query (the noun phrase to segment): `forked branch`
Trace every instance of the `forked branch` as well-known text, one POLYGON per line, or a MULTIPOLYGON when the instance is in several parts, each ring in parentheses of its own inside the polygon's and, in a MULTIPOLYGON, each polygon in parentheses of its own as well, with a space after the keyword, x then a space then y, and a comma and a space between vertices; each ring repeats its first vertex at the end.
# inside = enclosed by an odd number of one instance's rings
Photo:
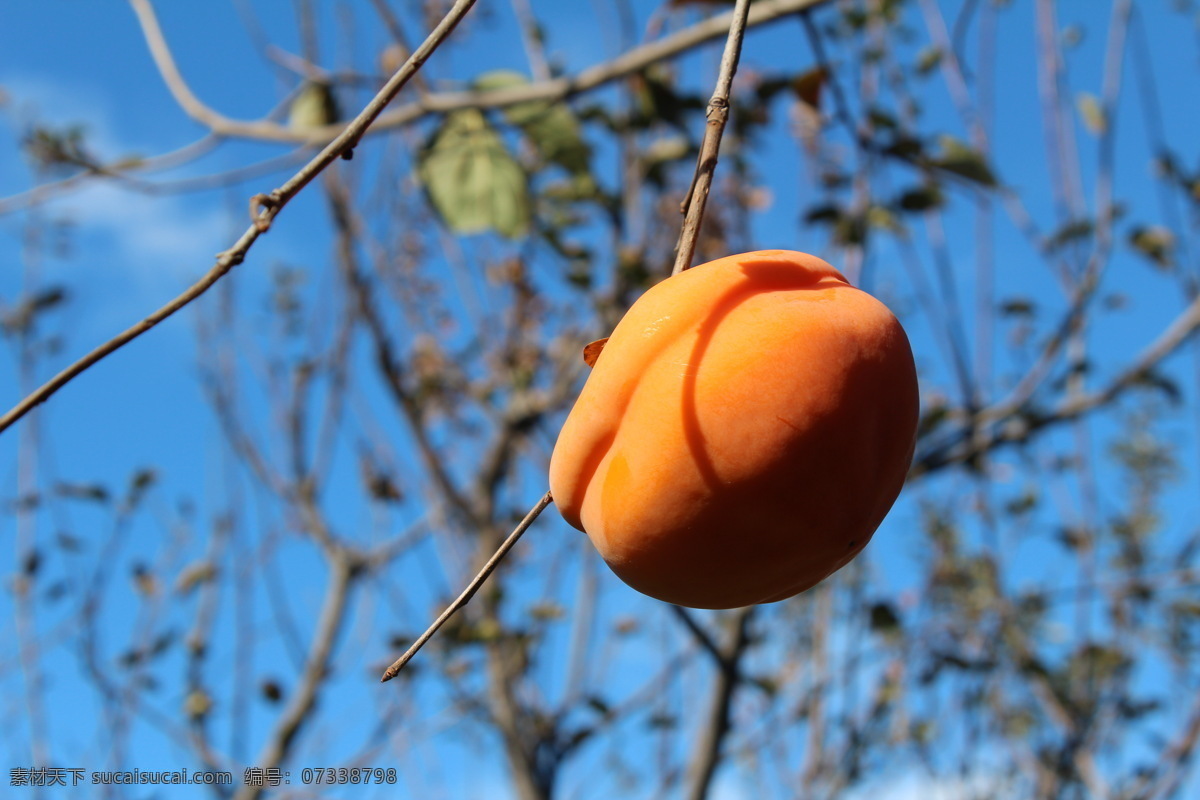
MULTIPOLYGON (((57 374, 0 418, 1 433, 84 371, 175 313, 203 294, 234 267, 241 263, 259 236, 266 231, 287 203, 335 160, 350 153, 365 131, 453 30, 474 4, 476 0, 457 0, 451 9, 426 39, 367 105, 341 133, 286 183, 269 193, 259 196, 254 221, 232 247, 218 254, 215 265, 197 282, 154 313, 93 350, 57 374)), ((149 10, 148 0, 131 0, 140 14, 149 10)))
MULTIPOLYGON (((737 0, 731 19, 730 28, 721 62, 716 88, 708 107, 708 119, 696 174, 683 207, 686 218, 681 234, 674 274, 686 269, 690 264, 717 161, 720 140, 728 117, 730 89, 739 59, 751 0, 737 0)), ((393 679, 451 616, 466 605, 529 526, 553 500, 548 491, 503 543, 463 592, 401 656, 385 672, 380 681, 385 682, 393 679)))

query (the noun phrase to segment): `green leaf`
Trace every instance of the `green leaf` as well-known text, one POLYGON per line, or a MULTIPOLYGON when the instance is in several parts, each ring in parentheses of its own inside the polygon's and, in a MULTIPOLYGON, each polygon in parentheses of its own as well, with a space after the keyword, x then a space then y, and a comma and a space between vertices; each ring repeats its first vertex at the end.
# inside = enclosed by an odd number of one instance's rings
POLYGON ((938 402, 931 405, 921 413, 918 423, 918 436, 923 437, 928 435, 949 420, 950 410, 944 403, 938 402))
MULTIPOLYGON (((567 105, 561 102, 529 101, 505 107, 502 112, 508 123, 520 128, 533 144, 546 162, 558 164, 574 174, 589 170, 590 148, 583 139, 578 119, 567 105)), ((473 84, 478 91, 494 91, 526 85, 530 82, 524 75, 510 70, 495 70, 479 76, 473 84)))
POLYGON ((94 159, 90 155, 85 144, 85 129, 77 124, 61 128, 35 127, 23 137, 21 146, 26 155, 38 165, 44 168, 76 167, 94 163, 94 159))
POLYGON ((339 117, 339 111, 331 87, 326 82, 309 81, 293 101, 289 109, 288 127, 299 130, 320 128, 336 122, 339 117))
POLYGON ((1161 226, 1153 225, 1136 227, 1130 232, 1129 239, 1130 245, 1157 266, 1163 269, 1170 269, 1174 264, 1173 256, 1175 244, 1175 238, 1170 230, 1161 226))
POLYGON ((518 238, 526 234, 530 225, 530 206, 526 174, 482 113, 476 109, 466 109, 448 114, 420 156, 417 171, 434 207, 450 229, 459 233, 477 233, 493 230, 509 238, 518 238))
POLYGON ((867 210, 865 221, 869 226, 889 231, 895 233, 904 233, 904 228, 896 216, 888 209, 881 205, 873 205, 867 210))
POLYGON ((933 167, 946 171, 988 187, 995 187, 998 183, 995 176, 983 155, 962 141, 950 136, 942 136, 939 140, 941 154, 930 162, 933 167))
POLYGON ((1089 236, 1093 233, 1095 227, 1091 219, 1079 219, 1066 222, 1046 238, 1045 248, 1048 253, 1052 253, 1070 243, 1089 236))

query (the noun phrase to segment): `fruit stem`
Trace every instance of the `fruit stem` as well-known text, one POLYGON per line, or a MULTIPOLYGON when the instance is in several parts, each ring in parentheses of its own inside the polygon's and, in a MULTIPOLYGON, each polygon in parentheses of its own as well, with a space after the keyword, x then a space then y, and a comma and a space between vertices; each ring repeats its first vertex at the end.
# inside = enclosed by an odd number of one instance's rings
POLYGON ((504 541, 479 572, 462 592, 408 649, 401 657, 388 667, 381 678, 381 682, 386 682, 394 678, 451 616, 466 605, 524 533, 536 519, 553 501, 551 492, 547 491, 504 541))
POLYGON ((729 33, 720 64, 716 87, 707 107, 707 121, 693 180, 681 207, 685 220, 677 246, 672 275, 678 274, 691 266, 707 200, 718 158, 720 142, 729 113, 730 90, 739 59, 751 0, 737 0, 729 33))

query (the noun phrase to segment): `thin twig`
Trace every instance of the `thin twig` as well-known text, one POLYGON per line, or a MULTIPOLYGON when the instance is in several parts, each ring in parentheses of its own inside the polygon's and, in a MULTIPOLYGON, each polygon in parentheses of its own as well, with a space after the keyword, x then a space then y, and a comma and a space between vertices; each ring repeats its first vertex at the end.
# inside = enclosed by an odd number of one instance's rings
POLYGON ((730 90, 740 56, 751 0, 737 0, 732 16, 727 39, 720 65, 716 88, 709 102, 706 113, 707 121, 694 178, 682 208, 685 218, 671 275, 677 275, 691 266, 718 157, 721 138, 728 118, 730 90))
POLYGON ((1030 418, 1021 418, 1026 406, 1012 409, 1010 415, 997 421, 990 431, 969 442, 969 425, 959 430, 945 442, 917 455, 909 475, 910 480, 950 464, 964 461, 1006 443, 1026 441, 1035 431, 1057 423, 1073 420, 1092 410, 1109 404, 1127 390, 1152 373, 1158 364, 1173 353, 1200 329, 1200 297, 1198 297, 1149 345, 1145 348, 1133 362, 1109 381, 1104 388, 1076 396, 1059 404, 1048 413, 1030 418))
POLYGON ((153 196, 191 193, 232 186, 275 173, 304 161, 312 151, 312 147, 302 146, 287 152, 247 165, 216 173, 159 181, 148 180, 127 175, 122 172, 109 170, 103 167, 89 167, 83 175, 111 179, 136 192, 153 196))
MULTIPOLYGON (((333 558, 329 565, 330 573, 317 623, 301 674, 286 706, 276 721, 273 729, 256 761, 256 766, 266 769, 278 768, 291 752, 301 729, 311 718, 316 709, 348 617, 347 612, 351 593, 362 576, 362 565, 343 552, 333 558)), ((258 800, 266 790, 265 786, 246 783, 233 796, 233 800, 258 800)))
POLYGON ((708 632, 698 623, 687 609, 675 604, 670 604, 670 609, 688 629, 696 640, 711 657, 719 664, 725 657, 717 643, 708 632))
POLYGON ((408 649, 401 657, 388 667, 381 678, 381 682, 386 682, 394 678, 451 616, 466 605, 520 538, 553 499, 551 494, 548 490, 506 539, 464 590, 408 649))
MULTIPOLYGON (((372 5, 378 15, 384 23, 395 42, 395 46, 400 47, 399 56, 407 58, 411 50, 407 36, 399 19, 392 11, 388 4, 387 0, 371 0, 372 5)), ((428 86, 424 76, 418 73, 413 80, 413 85, 419 94, 423 95, 428 92, 428 86)))
MULTIPOLYGON (((458 0, 422 44, 353 121, 311 161, 284 184, 264 197, 261 211, 249 227, 231 248, 219 254, 215 265, 196 283, 160 309, 67 367, 0 418, 0 433, 85 370, 172 315, 204 293, 235 266, 243 261, 247 252, 288 202, 322 171, 337 159, 351 152, 364 132, 457 25, 474 4, 476 0, 458 0)), ((151 13, 147 0, 130 0, 140 13, 151 13)))
POLYGON ((175 150, 159 155, 135 160, 119 159, 109 164, 91 164, 85 169, 53 182, 41 184, 19 193, 0 199, 0 217, 19 209, 32 207, 45 202, 66 192, 99 173, 108 176, 129 177, 129 173, 159 171, 186 164, 208 153, 221 142, 220 137, 210 133, 197 140, 175 150))
MULTIPOLYGON (((733 11, 710 17, 666 37, 628 51, 615 58, 582 70, 573 77, 563 77, 495 91, 459 91, 432 93, 382 114, 370 131, 375 133, 406 126, 427 116, 468 108, 487 109, 504 107, 533 100, 556 102, 640 72, 652 65, 687 52, 727 33, 733 16, 733 11)), ((226 117, 200 102, 183 81, 168 48, 154 44, 162 41, 162 32, 153 21, 152 12, 142 19, 144 35, 151 47, 156 63, 176 101, 189 116, 222 136, 267 141, 313 144, 330 141, 343 131, 341 123, 308 129, 297 129, 265 119, 243 120, 226 117)), ((752 4, 747 27, 769 23, 799 12, 829 4, 833 0, 757 0, 752 4)), ((141 4, 147 0, 130 0, 141 4)))
POLYGON ((539 25, 537 20, 533 13, 528 0, 511 0, 512 9, 518 21, 521 36, 534 81, 547 81, 552 77, 539 25))

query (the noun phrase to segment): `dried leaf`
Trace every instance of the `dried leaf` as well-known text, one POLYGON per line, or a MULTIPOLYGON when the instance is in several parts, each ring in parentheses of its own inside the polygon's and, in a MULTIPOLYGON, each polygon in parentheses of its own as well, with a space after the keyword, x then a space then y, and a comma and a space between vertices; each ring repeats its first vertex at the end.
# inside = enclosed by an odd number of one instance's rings
POLYGON ((885 634, 894 633, 900 630, 902 623, 897 609, 891 604, 887 602, 876 602, 871 606, 869 614, 871 630, 877 632, 885 634))
POLYGON ((1099 100, 1095 95, 1088 93, 1080 93, 1077 98, 1077 108, 1087 129, 1094 135, 1101 135, 1108 129, 1107 116, 1099 100))
POLYGON ((938 184, 928 184, 907 190, 901 194, 897 201, 899 208, 905 211, 916 212, 925 211, 941 207, 945 200, 938 184))
POLYGON ((824 120, 820 108, 821 97, 829 76, 827 70, 821 66, 801 74, 794 80, 793 87, 799 100, 795 113, 795 120, 798 134, 805 149, 810 153, 815 152, 819 144, 819 138, 824 120))
POLYGON ((588 367, 594 367, 599 357, 607 342, 609 337, 607 337, 588 343, 583 350, 583 359, 588 367))
POLYGON ((197 720, 202 719, 210 713, 213 707, 213 701, 210 695, 202 689, 195 689, 186 696, 184 703, 184 711, 190 719, 197 720))
POLYGON ((404 501, 404 495, 390 470, 377 463, 369 452, 365 450, 359 455, 359 463, 361 479, 369 494, 373 499, 387 503, 396 503, 404 501))
POLYGON ((217 574, 217 567, 207 559, 194 562, 183 568, 175 580, 174 591, 180 594, 187 594, 200 585, 214 579, 217 574))
POLYGON ((126 510, 135 510, 146 494, 158 481, 158 472, 151 468, 141 468, 136 471, 130 480, 125 502, 126 510))
POLYGON ((941 48, 931 46, 925 48, 918 54, 915 65, 916 72, 923 76, 928 74, 937 69, 942 60, 943 54, 941 48))
POLYGON ((0 316, 0 328, 9 333, 15 333, 28 330, 39 314, 57 307, 67 299, 67 291, 61 286, 51 286, 24 298, 0 316))
POLYGON ((157 579, 147 566, 138 562, 131 568, 131 575, 134 586, 141 594, 148 597, 152 597, 157 595, 159 591, 159 584, 157 579))
POLYGON ((803 73, 796 77, 793 86, 796 93, 801 102, 816 109, 820 109, 820 102, 823 90, 828 81, 829 75, 827 70, 823 67, 817 67, 803 73))
POLYGON ((54 487, 55 494, 61 497, 78 500, 100 503, 107 503, 110 498, 109 492, 104 486, 97 484, 76 484, 64 482, 59 482, 54 487))
POLYGON ((548 622, 563 619, 566 615, 565 609, 559 604, 549 601, 537 603, 530 607, 529 611, 529 615, 536 620, 548 622))
POLYGON ((398 43, 393 43, 386 47, 380 54, 378 61, 379 68, 381 73, 389 76, 397 72, 406 61, 409 55, 407 49, 398 43))
POLYGON ((270 678, 264 678, 260 685, 260 690, 263 697, 269 702, 276 703, 282 699, 283 695, 283 689, 279 682, 270 678))

